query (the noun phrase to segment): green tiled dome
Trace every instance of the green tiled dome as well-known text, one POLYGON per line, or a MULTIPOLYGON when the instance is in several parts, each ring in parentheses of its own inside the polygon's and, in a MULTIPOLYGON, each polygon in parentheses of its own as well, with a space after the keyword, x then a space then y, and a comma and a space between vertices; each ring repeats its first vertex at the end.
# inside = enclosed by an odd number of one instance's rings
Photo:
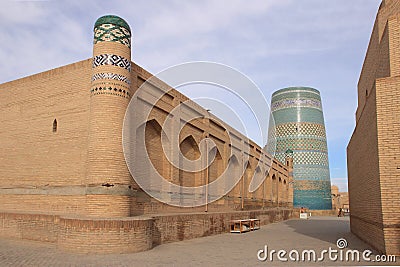
POLYGON ((111 24, 116 25, 122 27, 126 29, 131 33, 131 30, 127 22, 123 19, 117 16, 113 15, 106 15, 97 19, 97 20, 95 23, 94 28, 95 28, 103 24, 111 24))

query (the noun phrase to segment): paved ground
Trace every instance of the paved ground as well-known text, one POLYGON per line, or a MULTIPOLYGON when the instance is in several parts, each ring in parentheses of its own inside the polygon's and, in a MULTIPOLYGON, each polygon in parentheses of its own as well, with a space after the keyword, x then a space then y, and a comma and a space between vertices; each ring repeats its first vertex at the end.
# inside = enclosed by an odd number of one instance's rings
MULTIPOLYGON (((338 238, 346 238, 348 245, 347 249, 364 251, 364 249, 372 249, 349 232, 349 219, 333 217, 313 217, 309 220, 290 220, 285 222, 270 224, 256 231, 242 234, 224 234, 162 245, 145 252, 130 254, 96 255, 83 255, 71 254, 59 251, 54 245, 35 242, 0 239, 0 266, 285 266, 290 265, 294 266, 367 265, 374 265, 378 262, 359 262, 329 261, 329 254, 324 254, 326 259, 322 262, 295 262, 290 260, 287 254, 288 262, 280 262, 275 254, 272 262, 268 259, 264 261, 259 261, 256 254, 267 245, 268 251, 285 249, 288 253, 293 249, 297 249, 301 255, 304 250, 315 250, 318 258, 322 250, 331 248, 340 251, 346 251, 338 249, 336 242, 338 238)), ((400 259, 396 259, 398 263, 385 263, 381 265, 400 265, 400 259)), ((295 252, 292 252, 291 256, 296 257, 295 252)), ((375 259, 375 253, 369 257, 375 259)), ((340 255, 340 252, 331 255, 340 255)), ((261 252, 260 257, 265 255, 261 252)))

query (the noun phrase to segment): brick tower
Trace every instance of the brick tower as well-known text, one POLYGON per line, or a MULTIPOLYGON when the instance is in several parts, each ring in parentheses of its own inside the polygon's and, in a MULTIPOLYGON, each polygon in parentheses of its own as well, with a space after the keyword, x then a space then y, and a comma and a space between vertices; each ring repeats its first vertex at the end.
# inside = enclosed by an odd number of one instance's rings
POLYGON ((87 189, 87 215, 98 217, 122 217, 130 215, 130 207, 129 186, 132 181, 124 159, 122 147, 122 126, 125 113, 131 94, 131 33, 129 25, 121 18, 110 15, 99 17, 94 26, 94 33, 92 75, 90 94, 90 110, 88 144, 87 175, 86 179, 87 189))
POLYGON ((289 186, 288 195, 288 199, 292 199, 293 201, 293 182, 294 184, 293 177, 293 151, 289 149, 285 151, 286 165, 287 166, 288 166, 289 181, 288 182, 289 186))
POLYGON ((271 103, 271 108, 272 114, 275 124, 270 124, 270 133, 275 133, 271 144, 270 137, 268 146, 276 144, 275 157, 283 163, 289 151, 293 158, 293 203, 295 207, 304 207, 315 210, 331 210, 331 204, 330 179, 326 136, 320 94, 318 90, 307 87, 292 87, 279 90, 273 93, 271 103))

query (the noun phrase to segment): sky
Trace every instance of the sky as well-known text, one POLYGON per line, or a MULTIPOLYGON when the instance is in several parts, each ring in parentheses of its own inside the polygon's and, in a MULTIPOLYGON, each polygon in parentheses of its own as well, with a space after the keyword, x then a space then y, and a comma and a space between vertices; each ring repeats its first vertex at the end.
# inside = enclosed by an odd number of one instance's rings
MULTIPOLYGON (((338 185, 341 191, 347 191, 346 148, 354 128, 357 103, 357 84, 378 7, 381 0, 339 0, 331 1, 315 0, 209 1, 176 1, 170 0, 160 1, 99 1, 51 0, 47 1, 2 1, 0 16, 2 22, 0 47, 1 69, 0 83, 27 76, 92 57, 93 24, 99 16, 113 13, 125 19, 132 29, 132 60, 150 72, 155 74, 171 66, 192 61, 206 61, 217 62, 231 67, 243 73, 258 86, 269 104, 272 92, 288 86, 309 86, 317 89, 321 92, 328 142, 329 160, 332 183, 338 185)), ((229 93, 214 88, 198 86, 180 89, 183 93, 199 102, 205 97, 217 99, 217 103, 199 103, 230 124, 230 111, 219 109, 218 101, 224 102, 237 113, 242 113, 244 121, 252 123, 246 112, 241 110, 229 93)), ((262 146, 265 141, 253 136, 250 129, 248 136, 262 146)))

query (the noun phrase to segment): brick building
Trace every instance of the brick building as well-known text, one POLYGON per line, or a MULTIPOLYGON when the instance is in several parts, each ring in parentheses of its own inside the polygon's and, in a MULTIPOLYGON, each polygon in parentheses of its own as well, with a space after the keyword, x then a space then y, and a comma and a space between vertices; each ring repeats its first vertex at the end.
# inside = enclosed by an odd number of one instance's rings
POLYGON ((338 186, 334 185, 331 186, 332 204, 332 209, 338 212, 340 208, 348 212, 350 208, 349 205, 349 201, 348 192, 339 192, 339 190, 338 186))
POLYGON ((129 252, 146 250, 157 244, 225 232, 230 219, 255 217, 260 218, 262 223, 290 218, 294 214, 292 195, 292 161, 289 157, 284 163, 272 158, 256 144, 175 90, 162 83, 143 93, 143 104, 152 97, 152 90, 164 90, 164 95, 153 109, 147 121, 144 125, 146 146, 150 158, 156 169, 169 181, 186 186, 196 186, 207 181, 212 182, 227 168, 241 166, 245 169, 239 181, 231 191, 218 200, 204 206, 185 208, 169 206, 150 197, 135 183, 126 165, 122 145, 122 131, 125 112, 132 96, 151 74, 131 61, 131 31, 129 25, 121 18, 114 16, 103 16, 96 21, 94 29, 93 57, 82 61, 0 85, 0 108, 1 112, 0 149, 0 236, 54 242, 61 248, 81 252, 129 252), (170 112, 179 104, 184 112, 200 114, 202 118, 186 122, 179 137, 179 148, 187 159, 194 160, 199 156, 199 142, 206 137, 212 139, 216 145, 214 160, 208 168, 197 173, 184 172, 167 164, 161 146, 162 125, 170 112), (251 179, 256 176, 265 177, 264 181, 258 189, 251 193, 247 191, 251 179), (229 142, 228 133, 235 138, 234 142, 229 142), (271 160, 271 168, 262 158, 271 160))
POLYGON ((358 84, 358 105, 356 113, 356 126, 347 149, 347 154, 350 204, 351 210, 351 231, 365 241, 380 251, 390 254, 400 254, 400 196, 398 188, 400 184, 400 55, 400 0, 383 0, 378 11, 360 76, 358 84))

